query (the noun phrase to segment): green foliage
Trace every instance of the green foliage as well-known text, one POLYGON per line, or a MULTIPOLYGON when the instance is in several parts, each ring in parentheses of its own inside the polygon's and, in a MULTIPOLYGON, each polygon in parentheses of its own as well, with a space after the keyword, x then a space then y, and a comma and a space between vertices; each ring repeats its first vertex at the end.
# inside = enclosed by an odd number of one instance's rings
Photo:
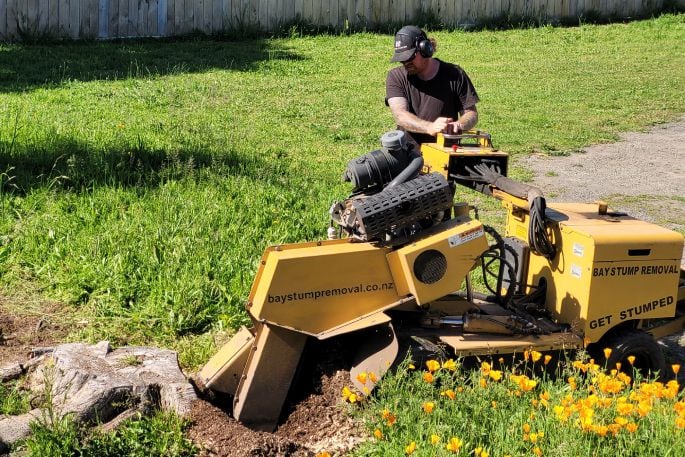
MULTIPOLYGON (((243 308, 262 251, 267 245, 324 238, 331 200, 345 198, 350 188, 339 180, 347 160, 378 147, 379 136, 395 124, 383 102, 385 73, 391 68, 392 36, 388 34, 311 35, 308 24, 296 23, 280 38, 234 41, 201 39, 20 45, 0 45, 0 279, 0 286, 69 302, 75 322, 73 339, 108 339, 118 344, 151 343, 183 348, 183 364, 200 365, 214 346, 206 331, 231 330, 248 321, 243 308)), ((479 127, 492 132, 496 146, 515 155, 538 151, 564 153, 591 143, 612 141, 620 131, 642 129, 684 112, 685 15, 666 15, 659 18, 625 24, 478 32, 436 31, 438 57, 461 64, 471 76, 481 96, 479 127)), ((459 191, 459 195, 480 206, 485 221, 495 220, 501 209, 486 198, 459 191)), ((425 22, 430 26, 436 19, 426 11, 425 22)))
POLYGON ((158 413, 150 418, 128 421, 126 425, 112 433, 92 436, 87 443, 88 449, 83 456, 103 457, 107 456, 156 457, 169 457, 174 456, 183 457, 196 455, 197 450, 191 442, 183 436, 183 432, 186 427, 186 423, 171 413, 158 413))
POLYGON ((125 422, 113 432, 90 431, 78 425, 68 416, 40 420, 31 424, 32 435, 24 442, 23 446, 30 457, 116 457, 120 456, 137 457, 188 457, 196 455, 198 451, 190 441, 183 436, 187 423, 170 413, 159 412, 151 417, 139 417, 125 422))
POLYGON ((0 415, 17 415, 30 411, 30 399, 28 393, 20 388, 19 383, 14 381, 4 383, 0 383, 0 415))

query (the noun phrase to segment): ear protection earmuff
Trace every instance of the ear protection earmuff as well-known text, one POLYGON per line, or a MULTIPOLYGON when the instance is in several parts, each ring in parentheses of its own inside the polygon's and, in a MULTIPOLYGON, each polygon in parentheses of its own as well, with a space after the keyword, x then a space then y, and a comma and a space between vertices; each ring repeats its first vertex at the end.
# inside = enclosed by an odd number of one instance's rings
POLYGON ((432 42, 424 35, 420 35, 416 41, 415 47, 421 55, 422 57, 427 58, 432 57, 434 52, 434 48, 432 42))

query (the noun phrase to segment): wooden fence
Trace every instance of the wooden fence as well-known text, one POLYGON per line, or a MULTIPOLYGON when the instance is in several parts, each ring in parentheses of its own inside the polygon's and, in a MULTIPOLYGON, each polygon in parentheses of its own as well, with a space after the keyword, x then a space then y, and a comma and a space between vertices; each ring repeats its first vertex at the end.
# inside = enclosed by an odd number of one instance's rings
MULTIPOLYGON (((410 23, 421 12, 431 11, 439 16, 443 24, 454 26, 471 24, 503 17, 528 18, 545 21, 591 14, 608 16, 631 17, 661 10, 665 0, 0 0, 0 40, 7 41, 44 37, 65 37, 75 39, 101 39, 131 37, 156 37, 182 35, 198 31, 209 34, 254 29, 273 31, 297 19, 321 26, 330 26, 340 30, 344 28, 374 28, 382 24, 410 23)), ((681 6, 685 6, 685 0, 676 0, 681 6)))

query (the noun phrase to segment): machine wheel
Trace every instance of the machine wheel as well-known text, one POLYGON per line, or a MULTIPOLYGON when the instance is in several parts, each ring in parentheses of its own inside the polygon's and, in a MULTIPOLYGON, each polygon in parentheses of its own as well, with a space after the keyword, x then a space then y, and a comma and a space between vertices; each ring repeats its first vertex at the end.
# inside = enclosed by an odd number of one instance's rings
POLYGON ((666 372, 666 364, 665 357, 660 347, 651 335, 643 331, 630 329, 616 332, 599 341, 590 352, 599 361, 604 361, 607 369, 614 369, 617 363, 621 363, 621 370, 631 374, 633 368, 638 370, 644 376, 657 375, 662 378, 666 372), (608 348, 612 350, 608 359, 604 358, 603 348, 608 348), (635 357, 632 367, 628 359, 631 355, 635 357))

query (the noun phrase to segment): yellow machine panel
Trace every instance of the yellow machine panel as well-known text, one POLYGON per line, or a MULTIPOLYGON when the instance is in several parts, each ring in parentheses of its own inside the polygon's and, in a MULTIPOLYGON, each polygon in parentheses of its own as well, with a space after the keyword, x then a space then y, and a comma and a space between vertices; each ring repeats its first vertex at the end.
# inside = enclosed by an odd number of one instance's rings
MULTIPOLYGON (((623 215, 599 214, 597 204, 550 204, 546 215, 552 222, 552 239, 558 250, 552 261, 538 255, 531 255, 527 281, 528 286, 539 284, 541 277, 546 279, 548 308, 563 322, 572 324, 576 329, 583 331, 589 342, 597 341, 608 329, 627 321, 637 319, 671 317, 675 315, 683 240, 680 234, 656 225, 623 215)), ((510 214, 506 234, 516 236, 525 230, 527 219, 510 214)))
POLYGON ((255 339, 253 334, 247 328, 242 327, 205 365, 198 374, 198 377, 206 387, 219 392, 235 395, 236 391, 248 357, 250 348, 255 339))
POLYGON ((391 248, 379 247, 371 243, 353 242, 349 239, 323 242, 295 244, 269 248, 265 253, 249 298, 248 307, 254 318, 312 335, 317 335, 389 307, 401 299, 396 289, 386 259, 391 248))
POLYGON ((493 148, 489 136, 486 132, 472 131, 462 135, 456 135, 453 140, 443 134, 439 134, 436 143, 425 143, 421 145, 421 153, 424 159, 424 173, 438 172, 448 179, 453 180, 469 187, 474 187, 469 181, 459 177, 469 175, 467 168, 477 164, 484 163, 503 175, 507 175, 508 154, 493 148), (475 143, 467 143, 471 138, 475 143))
POLYGON ((473 266, 476 260, 488 247, 482 224, 478 220, 461 223, 454 219, 443 224, 441 232, 426 237, 388 254, 388 260, 399 295, 412 294, 419 305, 444 296, 460 288, 463 279, 473 266))

